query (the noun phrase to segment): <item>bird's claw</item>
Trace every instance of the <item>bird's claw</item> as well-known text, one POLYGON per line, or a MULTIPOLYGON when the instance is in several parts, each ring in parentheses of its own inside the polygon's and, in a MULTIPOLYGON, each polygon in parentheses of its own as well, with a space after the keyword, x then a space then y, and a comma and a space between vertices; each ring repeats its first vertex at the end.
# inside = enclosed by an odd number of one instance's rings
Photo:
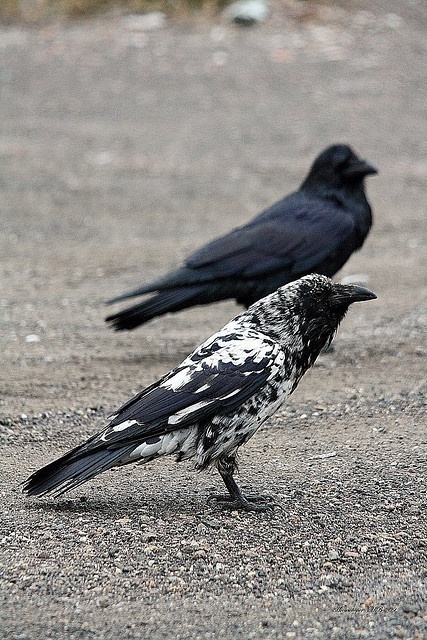
POLYGON ((224 494, 211 494, 208 498, 208 504, 213 500, 223 509, 252 511, 259 512, 274 511, 274 507, 280 507, 271 496, 265 495, 250 494, 248 497, 240 496, 242 497, 236 497, 224 494))

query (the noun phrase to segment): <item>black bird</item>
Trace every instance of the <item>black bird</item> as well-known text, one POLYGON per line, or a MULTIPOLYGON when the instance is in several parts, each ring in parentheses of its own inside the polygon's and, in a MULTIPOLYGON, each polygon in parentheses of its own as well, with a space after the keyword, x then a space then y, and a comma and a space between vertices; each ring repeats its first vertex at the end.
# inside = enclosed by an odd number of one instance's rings
POLYGON ((359 158, 348 145, 337 144, 327 148, 317 157, 299 189, 265 210, 249 223, 205 245, 186 259, 184 266, 146 285, 111 300, 110 304, 124 299, 151 293, 156 294, 136 305, 109 316, 105 319, 116 330, 130 330, 158 316, 193 306, 211 303, 230 298, 247 307, 278 288, 309 273, 319 273, 331 277, 344 265, 353 252, 361 248, 372 224, 371 208, 364 194, 364 176, 377 173, 376 168, 359 158))
POLYGON ((377 298, 373 292, 359 286, 334 283, 325 276, 312 274, 287 285, 259 301, 233 319, 160 380, 142 391, 119 408, 105 429, 65 455, 30 476, 24 484, 24 490, 28 495, 62 494, 110 468, 135 462, 148 462, 162 455, 175 454, 177 461, 193 458, 198 471, 213 465, 217 468, 229 492, 228 496, 214 496, 223 506, 258 511, 271 507, 259 495, 249 499, 243 496, 233 477, 237 466, 236 457, 238 448, 252 437, 261 425, 294 390, 304 373, 313 364, 322 348, 330 342, 351 303, 377 298))

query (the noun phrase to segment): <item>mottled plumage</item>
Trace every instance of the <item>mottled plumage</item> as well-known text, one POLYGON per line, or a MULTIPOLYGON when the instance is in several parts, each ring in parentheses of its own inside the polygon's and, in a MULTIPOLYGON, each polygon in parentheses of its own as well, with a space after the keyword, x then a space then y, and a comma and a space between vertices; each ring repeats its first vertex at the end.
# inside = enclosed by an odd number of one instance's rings
POLYGON ((355 285, 334 284, 325 276, 311 274, 285 286, 254 304, 207 340, 177 367, 120 407, 104 430, 56 461, 33 474, 25 483, 24 489, 29 495, 60 494, 79 485, 106 469, 134 462, 147 462, 161 455, 175 454, 178 461, 192 458, 199 471, 213 465, 217 467, 231 495, 221 500, 225 505, 255 510, 265 509, 269 506, 256 499, 250 501, 242 495, 233 478, 238 448, 247 441, 295 388, 303 374, 314 362, 323 347, 329 343, 351 303, 376 298, 371 291, 355 285))
POLYGON ((344 265, 353 252, 361 248, 372 224, 371 209, 364 192, 364 177, 377 172, 373 166, 362 160, 346 145, 334 145, 324 150, 315 160, 306 178, 298 190, 269 207, 250 222, 207 244, 189 256, 182 267, 142 287, 113 299, 110 303, 150 293, 154 295, 131 307, 105 318, 115 330, 131 330, 155 317, 170 312, 176 312, 192 306, 207 304, 230 298, 247 307, 280 287, 309 273, 319 273, 331 277, 344 265))

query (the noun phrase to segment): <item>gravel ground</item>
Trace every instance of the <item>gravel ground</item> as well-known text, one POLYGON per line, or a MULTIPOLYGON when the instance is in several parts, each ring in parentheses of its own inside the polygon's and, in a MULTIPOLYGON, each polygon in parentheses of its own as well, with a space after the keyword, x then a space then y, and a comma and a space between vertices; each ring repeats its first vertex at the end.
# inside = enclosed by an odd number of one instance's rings
POLYGON ((2 326, 0 430, 2 438, 1 493, 4 510, 0 525, 1 637, 10 640, 66 637, 70 639, 165 638, 427 639, 426 585, 427 569, 425 382, 426 359, 425 198, 426 193, 425 58, 426 15, 421 2, 395 2, 358 3, 352 12, 329 4, 301 17, 297 5, 276 3, 268 23, 253 29, 239 29, 218 21, 169 22, 162 31, 131 32, 119 15, 89 22, 32 29, 14 26, 0 29, 0 99, 2 326), (191 249, 237 225, 299 185, 315 155, 327 144, 343 140, 380 168, 380 175, 367 181, 376 222, 363 250, 351 258, 339 277, 360 273, 379 297, 374 303, 354 306, 340 329, 333 353, 322 355, 292 398, 241 451, 240 485, 275 494, 282 507, 273 514, 226 513, 207 503, 208 493, 222 484, 215 473, 198 474, 187 464, 164 459, 150 466, 109 472, 58 501, 24 499, 18 485, 29 473, 102 427, 108 414, 143 385, 153 382, 238 311, 232 301, 161 318, 134 332, 116 335, 104 325, 105 300, 176 265, 191 249))

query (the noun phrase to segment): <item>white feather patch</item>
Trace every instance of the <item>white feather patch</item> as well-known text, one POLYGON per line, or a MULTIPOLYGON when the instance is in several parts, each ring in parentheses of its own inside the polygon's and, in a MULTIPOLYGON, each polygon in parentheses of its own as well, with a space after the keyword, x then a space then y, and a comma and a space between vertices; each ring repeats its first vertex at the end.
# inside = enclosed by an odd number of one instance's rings
POLYGON ((151 444, 143 443, 137 447, 130 453, 129 458, 134 459, 141 457, 148 457, 158 453, 161 447, 161 439, 157 443, 151 444))
POLYGON ((201 401, 183 409, 170 416, 168 420, 168 424, 179 424, 182 420, 186 418, 193 413, 204 407, 208 405, 215 401, 212 398, 211 400, 201 401))
POLYGON ((134 420, 127 420, 111 428, 115 432, 119 432, 124 430, 136 424, 139 424, 134 420))
POLYGON ((162 386, 173 391, 177 391, 190 381, 192 369, 190 368, 185 368, 178 372, 169 379, 162 383, 161 387, 162 386))

